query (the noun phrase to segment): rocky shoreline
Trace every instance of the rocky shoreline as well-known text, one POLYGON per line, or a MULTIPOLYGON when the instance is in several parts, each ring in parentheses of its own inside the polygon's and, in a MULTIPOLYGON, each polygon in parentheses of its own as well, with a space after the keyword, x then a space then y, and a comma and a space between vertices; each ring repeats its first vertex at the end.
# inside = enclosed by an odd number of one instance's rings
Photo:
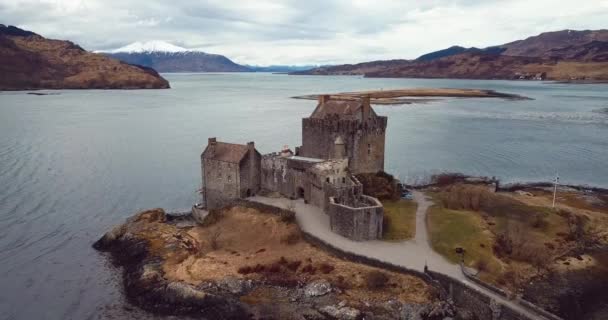
POLYGON ((191 217, 167 215, 162 209, 154 209, 139 213, 107 233, 92 246, 99 251, 108 252, 114 265, 122 268, 124 291, 129 302, 145 310, 156 314, 184 316, 198 316, 213 319, 428 319, 442 319, 455 316, 455 307, 450 303, 436 299, 423 303, 404 303, 396 298, 380 299, 370 299, 356 306, 342 298, 347 290, 324 279, 303 279, 296 281, 267 274, 263 279, 247 279, 235 276, 228 276, 212 281, 203 281, 195 285, 181 281, 169 280, 164 263, 173 258, 157 254, 159 245, 177 254, 196 255, 202 246, 195 239, 182 232, 196 226, 191 217), (143 238, 140 233, 152 225, 156 228, 171 227, 171 233, 163 233, 162 239, 156 238, 143 238))

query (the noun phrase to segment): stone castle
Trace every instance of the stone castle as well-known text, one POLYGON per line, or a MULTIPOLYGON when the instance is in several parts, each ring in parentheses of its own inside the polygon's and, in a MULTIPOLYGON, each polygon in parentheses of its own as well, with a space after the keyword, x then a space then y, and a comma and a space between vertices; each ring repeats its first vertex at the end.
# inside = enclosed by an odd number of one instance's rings
POLYGON ((361 173, 374 173, 384 169, 385 134, 388 118, 376 114, 370 104, 370 98, 365 96, 355 100, 337 100, 324 95, 319 97, 318 105, 310 117, 302 119, 302 146, 295 148, 295 152, 285 148, 279 152, 262 155, 256 150, 254 142, 250 142, 245 145, 220 142, 215 138, 209 138, 207 146, 201 155, 203 201, 207 209, 220 208, 229 204, 235 199, 251 197, 262 192, 275 192, 292 199, 303 199, 307 203, 321 208, 330 218, 331 230, 346 237, 357 240, 378 239, 382 234, 383 206, 377 199, 363 194, 363 186, 354 175, 361 173))

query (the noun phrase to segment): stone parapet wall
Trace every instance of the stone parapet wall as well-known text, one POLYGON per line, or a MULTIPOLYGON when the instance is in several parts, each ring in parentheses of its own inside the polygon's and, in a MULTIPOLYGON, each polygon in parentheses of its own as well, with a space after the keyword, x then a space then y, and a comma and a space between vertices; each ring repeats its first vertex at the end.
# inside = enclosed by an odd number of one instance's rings
POLYGON ((290 210, 285 209, 275 206, 269 205, 254 201, 250 201, 245 199, 235 199, 230 202, 223 208, 238 207, 236 206, 255 209, 261 212, 261 213, 265 213, 279 216, 283 221, 288 222, 295 222, 295 212, 290 210))
POLYGON ((330 227, 332 231, 350 239, 359 241, 364 240, 371 240, 381 238, 382 234, 383 210, 383 206, 377 199, 362 195, 358 201, 344 203, 340 203, 336 197, 329 197, 329 208, 328 212, 330 217, 330 227), (367 206, 356 206, 367 204, 367 206))
POLYGON ((387 117, 383 116, 378 116, 369 119, 363 122, 355 120, 345 120, 338 117, 333 117, 329 117, 320 119, 318 118, 303 118, 302 121, 303 127, 317 127, 322 126, 334 131, 348 132, 352 133, 358 130, 385 130, 387 125, 387 117))

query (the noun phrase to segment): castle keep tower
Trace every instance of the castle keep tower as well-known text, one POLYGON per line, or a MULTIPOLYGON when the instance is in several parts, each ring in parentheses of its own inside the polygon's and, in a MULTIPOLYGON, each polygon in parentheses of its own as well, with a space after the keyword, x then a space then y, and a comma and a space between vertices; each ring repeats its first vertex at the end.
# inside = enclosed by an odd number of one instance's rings
POLYGON ((327 94, 319 97, 318 105, 310 117, 302 119, 302 145, 299 151, 299 155, 312 158, 327 159, 335 158, 337 149, 336 141, 338 144, 338 153, 345 152, 345 156, 349 159, 349 167, 352 173, 361 173, 376 172, 384 169, 385 135, 387 123, 387 117, 378 116, 371 107, 369 96, 364 96, 357 100, 342 100, 332 99, 327 94))

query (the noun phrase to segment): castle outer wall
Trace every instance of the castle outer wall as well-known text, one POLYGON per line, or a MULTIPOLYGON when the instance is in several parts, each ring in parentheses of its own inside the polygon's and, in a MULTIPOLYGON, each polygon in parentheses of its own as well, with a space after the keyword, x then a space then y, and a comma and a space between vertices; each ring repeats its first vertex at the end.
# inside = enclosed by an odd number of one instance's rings
POLYGON ((261 155, 257 151, 253 142, 250 142, 246 145, 231 144, 219 142, 214 138, 210 138, 208 145, 201 155, 202 188, 203 192, 203 201, 207 209, 212 209, 221 208, 229 204, 232 200, 252 196, 259 192, 261 184, 261 155))
POLYGON ((233 163, 203 158, 201 159, 204 182, 203 188, 204 190, 204 203, 208 209, 220 208, 229 204, 231 200, 239 198, 240 194, 240 184, 239 163, 233 163))

